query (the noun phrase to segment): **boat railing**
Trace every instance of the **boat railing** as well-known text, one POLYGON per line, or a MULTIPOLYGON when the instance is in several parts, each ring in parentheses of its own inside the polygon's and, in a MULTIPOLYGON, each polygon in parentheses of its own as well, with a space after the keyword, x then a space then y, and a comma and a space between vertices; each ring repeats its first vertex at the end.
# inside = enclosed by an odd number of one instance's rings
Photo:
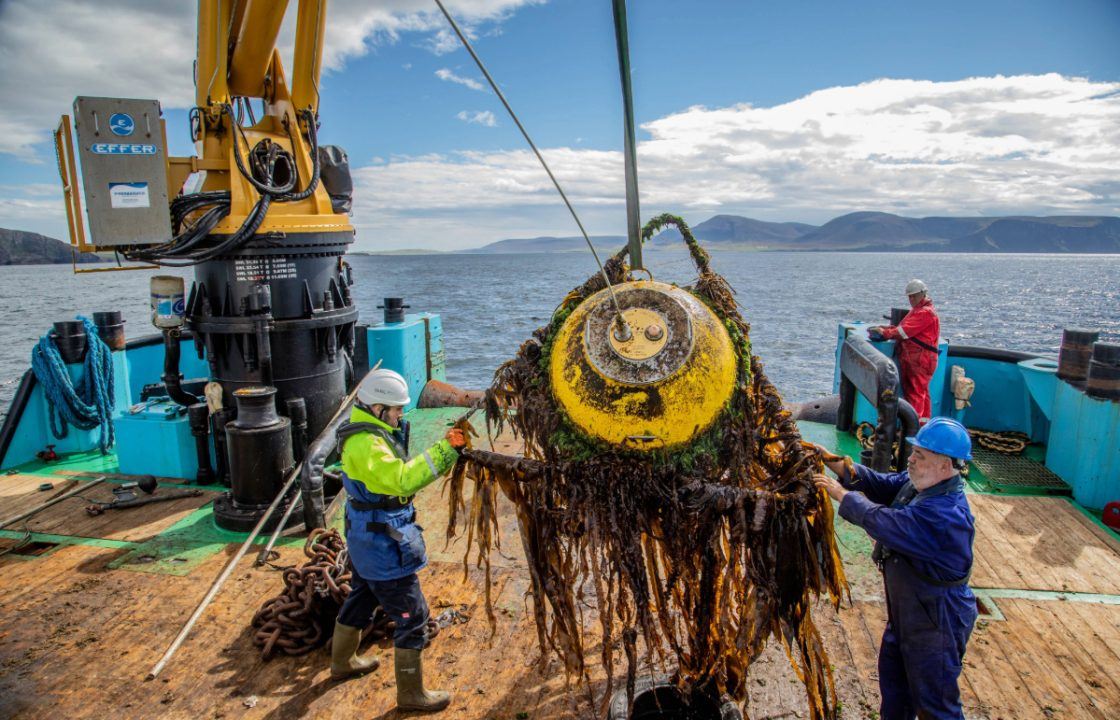
POLYGON ((909 445, 899 441, 897 454, 893 448, 897 438, 915 434, 918 428, 918 417, 912 406, 901 397, 898 371, 893 361, 874 347, 868 339, 854 332, 845 338, 840 355, 840 401, 836 427, 842 431, 851 431, 854 421, 856 393, 862 394, 877 410, 877 421, 873 445, 865 463, 874 470, 881 472, 904 468, 909 454, 909 445))

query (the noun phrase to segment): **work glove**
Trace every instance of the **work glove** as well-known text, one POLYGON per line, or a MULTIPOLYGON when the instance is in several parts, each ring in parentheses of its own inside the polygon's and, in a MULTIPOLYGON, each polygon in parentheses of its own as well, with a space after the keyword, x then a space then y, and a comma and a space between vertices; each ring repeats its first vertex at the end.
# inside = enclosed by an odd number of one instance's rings
POLYGON ((447 432, 446 437, 451 446, 457 450, 463 448, 466 444, 466 438, 462 430, 457 428, 452 428, 447 432))

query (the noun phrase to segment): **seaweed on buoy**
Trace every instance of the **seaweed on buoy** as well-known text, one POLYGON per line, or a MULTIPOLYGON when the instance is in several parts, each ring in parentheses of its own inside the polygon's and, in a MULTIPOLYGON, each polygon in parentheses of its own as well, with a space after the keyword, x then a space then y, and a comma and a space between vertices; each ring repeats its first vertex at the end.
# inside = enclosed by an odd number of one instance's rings
POLYGON ((811 481, 824 467, 815 447, 802 441, 796 425, 751 349, 749 324, 740 315, 731 285, 711 268, 709 258, 682 219, 666 214, 651 220, 641 232, 644 241, 669 224, 682 233, 699 274, 695 285, 683 290, 713 312, 730 340, 734 369, 727 397, 709 427, 694 427, 688 442, 641 448, 595 436, 558 400, 551 363, 568 362, 556 342, 569 316, 610 284, 621 294, 631 280, 624 249, 607 261, 603 272, 568 293, 553 315, 497 372, 485 399, 486 420, 491 433, 507 427, 524 442, 524 458, 466 448, 449 481, 451 510, 448 536, 463 522, 468 528, 468 550, 486 570, 486 603, 492 623, 488 554, 497 546, 497 492, 501 491, 515 507, 530 573, 533 612, 541 651, 559 657, 570 676, 587 680, 585 631, 598 635, 610 696, 617 648, 625 655, 627 688, 631 695, 641 662, 675 668, 675 682, 684 691, 700 690, 745 700, 749 667, 772 638, 781 643, 806 690, 812 718, 834 718, 836 700, 830 666, 810 609, 825 594, 836 609, 847 586, 835 542, 831 502, 811 481), (599 627, 586 628, 581 608, 594 601, 599 627), (468 482, 474 485, 469 507, 465 495, 468 482))

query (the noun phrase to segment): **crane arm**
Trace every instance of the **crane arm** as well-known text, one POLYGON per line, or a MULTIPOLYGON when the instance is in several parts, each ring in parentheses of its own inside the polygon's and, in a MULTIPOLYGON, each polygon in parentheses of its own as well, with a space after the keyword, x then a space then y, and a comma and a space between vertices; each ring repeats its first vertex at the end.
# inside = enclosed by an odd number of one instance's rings
MULTIPOLYGON (((276 43, 289 0, 200 0, 198 16, 198 46, 196 80, 196 103, 201 108, 212 109, 229 103, 232 97, 263 98, 271 102, 288 99, 274 97, 276 90, 285 84, 276 51, 276 43)), ((300 0, 298 4, 291 102, 296 109, 317 112, 326 9, 326 0, 300 0)))

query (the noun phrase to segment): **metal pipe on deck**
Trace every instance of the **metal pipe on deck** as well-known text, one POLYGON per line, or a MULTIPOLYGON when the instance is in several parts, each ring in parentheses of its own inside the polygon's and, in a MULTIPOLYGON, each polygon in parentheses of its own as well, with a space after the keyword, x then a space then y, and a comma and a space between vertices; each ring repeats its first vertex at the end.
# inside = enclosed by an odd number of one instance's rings
POLYGON ((27 511, 0 522, 0 529, 30 517, 62 501, 77 495, 105 481, 106 477, 102 476, 90 482, 80 485, 62 495, 47 501, 27 511))

